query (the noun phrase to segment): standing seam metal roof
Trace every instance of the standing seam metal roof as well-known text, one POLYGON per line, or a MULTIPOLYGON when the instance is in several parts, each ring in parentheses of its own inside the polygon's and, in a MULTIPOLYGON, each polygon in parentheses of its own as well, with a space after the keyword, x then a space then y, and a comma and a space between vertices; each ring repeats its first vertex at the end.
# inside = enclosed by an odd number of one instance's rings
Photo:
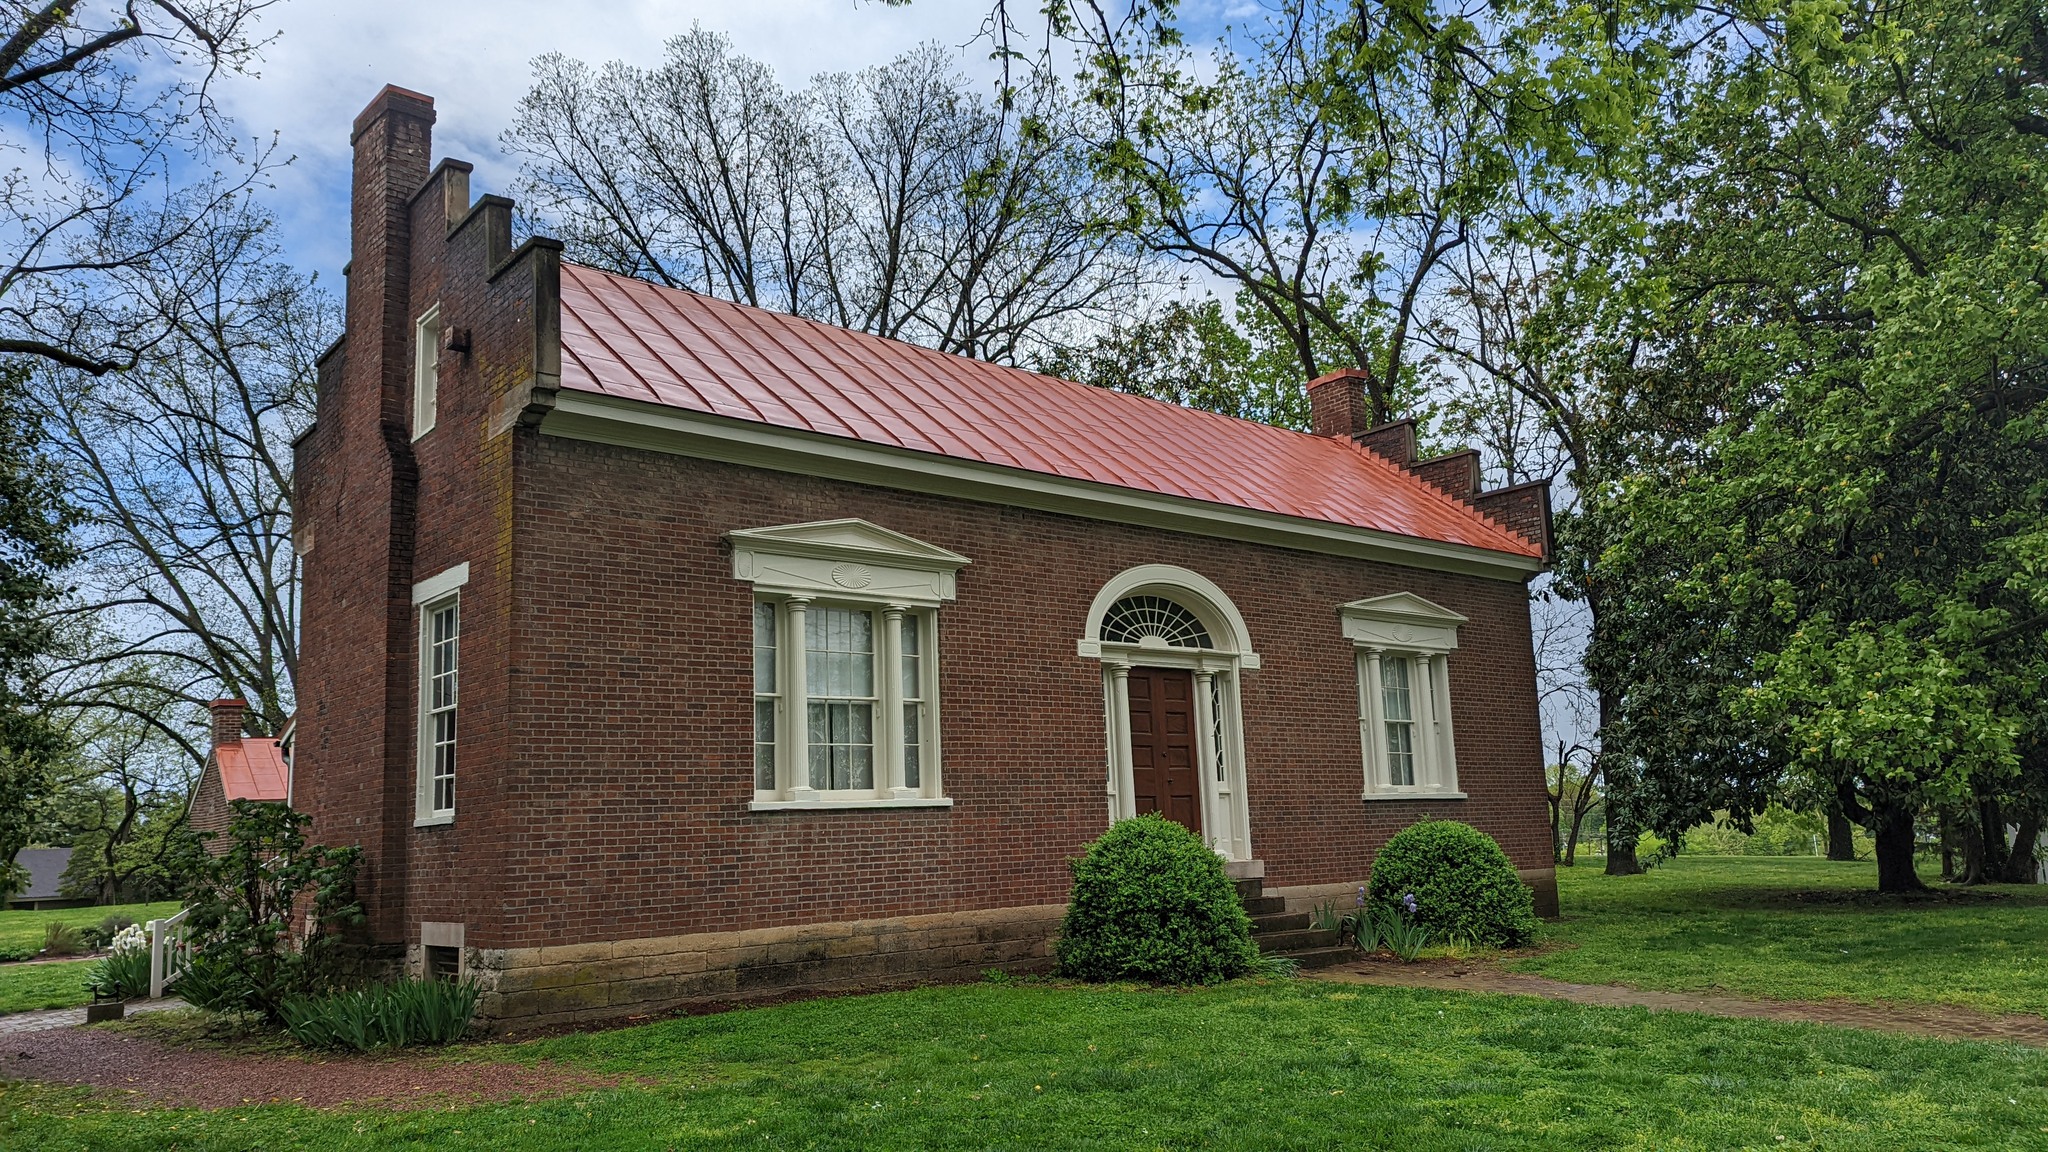
POLYGON ((1315 436, 987 363, 566 263, 562 269, 563 388, 1056 476, 1529 557, 1540 557, 1542 549, 1393 463, 1345 439, 1315 436))

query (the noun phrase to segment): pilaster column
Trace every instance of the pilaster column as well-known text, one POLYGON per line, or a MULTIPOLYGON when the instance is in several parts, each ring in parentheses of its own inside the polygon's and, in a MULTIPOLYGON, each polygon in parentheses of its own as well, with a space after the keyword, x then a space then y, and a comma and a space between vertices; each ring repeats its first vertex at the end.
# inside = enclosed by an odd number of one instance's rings
POLYGON ((788 749, 786 795, 793 800, 816 800, 816 790, 810 787, 808 750, 807 633, 807 611, 810 600, 805 597, 792 597, 786 603, 789 637, 785 649, 789 653, 784 676, 785 694, 787 699, 785 745, 788 749))
POLYGON ((1385 736, 1383 721, 1381 651, 1377 648, 1365 648, 1363 655, 1364 672, 1361 677, 1361 732, 1364 760, 1364 782, 1363 795, 1368 796, 1380 791, 1378 773, 1386 757, 1383 751, 1385 736))
POLYGON ((1454 734, 1452 719, 1452 698, 1449 690, 1447 654, 1440 653, 1431 657, 1429 661, 1431 675, 1440 711, 1438 747, 1440 771, 1439 786, 1449 789, 1457 788, 1454 734))
POLYGON ((1229 856, 1229 814, 1226 810, 1216 772, 1218 755, 1214 703, 1212 689, 1214 674, 1211 670, 1197 669, 1194 674, 1197 771, 1203 787, 1205 836, 1212 847, 1229 856))
POLYGON ((1128 690, 1129 665, 1121 662, 1109 663, 1112 727, 1111 740, 1113 776, 1116 792, 1115 819, 1124 819, 1134 815, 1134 783, 1131 744, 1131 729, 1128 690))
POLYGON ((1416 785, 1426 791, 1439 787, 1435 694, 1433 688, 1433 675, 1427 659, 1409 659, 1411 690, 1411 712, 1414 716, 1416 776, 1416 785))
POLYGON ((880 712, 874 727, 877 744, 875 760, 875 786, 878 799, 915 794, 904 788, 902 664, 901 631, 906 609, 900 605, 887 605, 882 612, 882 634, 877 645, 877 694, 880 712))

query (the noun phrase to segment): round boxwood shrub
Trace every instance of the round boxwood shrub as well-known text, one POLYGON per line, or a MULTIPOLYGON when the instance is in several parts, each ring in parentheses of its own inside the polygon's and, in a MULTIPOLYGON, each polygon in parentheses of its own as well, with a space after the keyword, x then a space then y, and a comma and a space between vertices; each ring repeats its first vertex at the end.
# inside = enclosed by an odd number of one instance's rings
POLYGON ((1074 884, 1056 953, 1061 974, 1093 982, 1131 980, 1167 984, 1203 984, 1232 978, 1248 972, 1259 955, 1251 937, 1251 922, 1218 856, 1187 829, 1154 813, 1116 823, 1073 864, 1074 884))
POLYGON ((1412 892, 1417 906, 1411 919, 1428 928, 1432 941, 1465 940, 1482 946, 1519 947, 1532 940, 1536 925, 1532 891, 1520 881, 1510 860, 1494 839, 1468 824, 1445 820, 1424 820, 1401 830, 1386 843, 1374 860, 1370 883, 1372 901, 1381 905, 1393 904, 1412 892))

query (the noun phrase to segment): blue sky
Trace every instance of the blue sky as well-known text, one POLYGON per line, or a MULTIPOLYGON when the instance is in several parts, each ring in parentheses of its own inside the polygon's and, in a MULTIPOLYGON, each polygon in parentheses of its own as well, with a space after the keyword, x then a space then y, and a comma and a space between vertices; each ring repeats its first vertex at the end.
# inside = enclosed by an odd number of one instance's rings
MULTIPOLYGON (((528 82, 531 58, 555 50, 593 63, 614 59, 649 65, 659 59, 663 40, 697 23, 732 36, 736 50, 772 65, 786 83, 800 83, 811 75, 877 64, 924 40, 961 46, 962 71, 982 78, 996 75, 985 44, 971 44, 989 11, 989 0, 916 0, 905 8, 851 0, 760 0, 739 4, 697 0, 617 0, 605 4, 533 0, 445 0, 430 6, 391 0, 286 0, 267 13, 278 38, 268 49, 258 77, 234 80, 221 91, 222 103, 247 137, 279 137, 282 153, 296 158, 266 202, 279 217, 286 258, 333 286, 347 257, 348 130, 354 116, 385 83, 431 94, 437 103, 436 157, 455 156, 477 164, 472 191, 506 193, 517 168, 506 161, 496 144, 528 82)), ((1213 39, 1224 19, 1256 15, 1257 6, 1232 0, 1199 0, 1187 9, 1195 40, 1213 39)), ((1035 13, 1037 4, 1027 0, 1018 10, 1035 13)))

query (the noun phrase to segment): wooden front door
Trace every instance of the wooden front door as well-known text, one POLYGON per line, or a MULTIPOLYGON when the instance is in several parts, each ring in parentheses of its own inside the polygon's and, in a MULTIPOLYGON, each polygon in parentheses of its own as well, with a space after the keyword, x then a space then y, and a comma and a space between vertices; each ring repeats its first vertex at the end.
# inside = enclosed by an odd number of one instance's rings
POLYGON ((1196 832, 1201 830, 1200 774, 1196 763, 1195 714, 1192 673, 1185 670, 1133 667, 1127 675, 1135 815, 1156 811, 1196 832))

